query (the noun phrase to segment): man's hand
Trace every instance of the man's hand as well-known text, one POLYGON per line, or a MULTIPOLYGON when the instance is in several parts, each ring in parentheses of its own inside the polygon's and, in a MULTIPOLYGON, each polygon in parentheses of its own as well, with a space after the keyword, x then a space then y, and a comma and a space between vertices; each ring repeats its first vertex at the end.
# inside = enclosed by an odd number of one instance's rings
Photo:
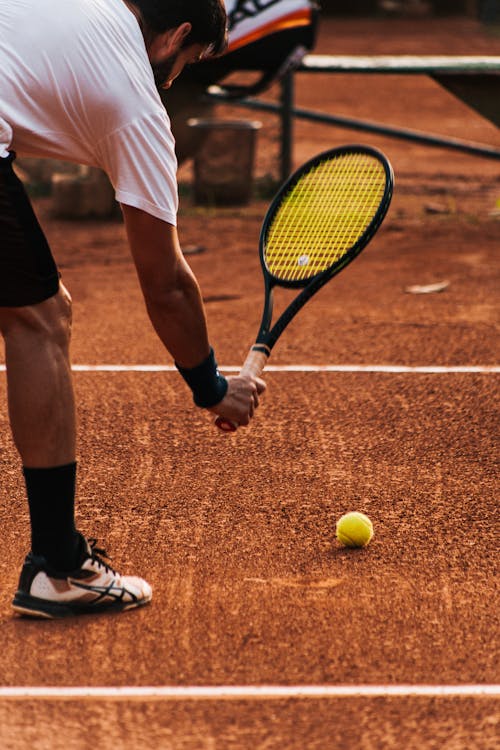
POLYGON ((266 390, 266 383, 260 378, 251 378, 247 376, 239 375, 238 376, 228 377, 228 390, 223 400, 209 410, 215 414, 235 423, 240 426, 247 426, 255 411, 259 404, 259 396, 266 390))

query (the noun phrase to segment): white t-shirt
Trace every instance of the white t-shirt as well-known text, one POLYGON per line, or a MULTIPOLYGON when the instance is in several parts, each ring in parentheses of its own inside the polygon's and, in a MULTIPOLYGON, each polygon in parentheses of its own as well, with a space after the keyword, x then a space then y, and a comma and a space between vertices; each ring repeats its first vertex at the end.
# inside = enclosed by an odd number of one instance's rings
POLYGON ((176 174, 177 163, 169 119, 157 91, 141 31, 136 18, 122 0, 0 0, 0 158, 12 150, 21 155, 60 159, 101 168, 108 174, 119 202, 141 209, 175 226, 178 203, 176 174))

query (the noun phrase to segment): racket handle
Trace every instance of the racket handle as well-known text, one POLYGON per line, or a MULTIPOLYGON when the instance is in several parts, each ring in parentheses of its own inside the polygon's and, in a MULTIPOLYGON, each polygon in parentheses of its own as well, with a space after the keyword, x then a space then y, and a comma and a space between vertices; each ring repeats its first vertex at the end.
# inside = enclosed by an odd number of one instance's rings
POLYGON ((270 349, 266 352, 259 347, 252 347, 249 352, 241 369, 240 374, 254 378, 259 377, 262 373, 270 353, 270 349))
MULTIPOLYGON (((251 377, 258 377, 262 374, 270 352, 270 350, 266 353, 260 348, 252 347, 249 352, 239 374, 251 377)), ((237 430, 239 425, 234 421, 218 416, 215 421, 216 426, 223 432, 233 432, 237 430)))

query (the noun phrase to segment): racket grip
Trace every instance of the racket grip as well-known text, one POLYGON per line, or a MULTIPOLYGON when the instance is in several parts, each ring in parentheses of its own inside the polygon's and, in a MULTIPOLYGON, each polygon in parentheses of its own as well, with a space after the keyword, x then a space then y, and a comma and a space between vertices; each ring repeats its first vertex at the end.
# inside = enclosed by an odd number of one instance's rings
POLYGON ((264 351, 259 347, 254 346, 250 350, 241 369, 240 374, 252 377, 259 377, 262 373, 270 353, 270 350, 264 351))
MULTIPOLYGON (((270 352, 270 350, 264 351, 259 347, 252 347, 249 352, 241 369, 240 375, 252 377, 258 377, 262 374, 270 352)), ((239 425, 234 421, 218 416, 215 421, 215 425, 223 432, 235 432, 239 425)))

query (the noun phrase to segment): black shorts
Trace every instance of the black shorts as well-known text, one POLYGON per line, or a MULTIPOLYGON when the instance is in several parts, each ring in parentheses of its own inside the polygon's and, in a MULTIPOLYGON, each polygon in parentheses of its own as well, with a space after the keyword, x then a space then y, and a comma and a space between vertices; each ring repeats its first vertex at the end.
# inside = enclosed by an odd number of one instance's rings
POLYGON ((23 185, 13 170, 12 164, 16 155, 12 153, 6 158, 0 158, 0 307, 17 307, 37 304, 56 294, 59 288, 59 274, 48 243, 35 215, 23 185))

